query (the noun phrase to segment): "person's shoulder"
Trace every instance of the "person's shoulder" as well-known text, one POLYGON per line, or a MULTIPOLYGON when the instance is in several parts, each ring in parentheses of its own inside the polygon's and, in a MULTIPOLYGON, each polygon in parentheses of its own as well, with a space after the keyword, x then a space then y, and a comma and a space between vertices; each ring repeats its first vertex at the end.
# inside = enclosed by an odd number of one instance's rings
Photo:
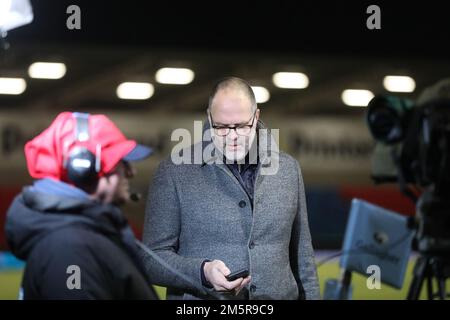
POLYGON ((285 152, 280 150, 279 152, 279 156, 281 160, 282 159, 287 162, 296 164, 297 163, 298 163, 297 159, 296 159, 291 155, 285 152))
POLYGON ((283 151, 280 151, 279 153, 280 163, 287 166, 292 167, 298 167, 299 165, 299 161, 291 155, 283 151))
POLYGON ((55 264, 55 268, 66 265, 77 265, 81 267, 86 267, 91 269, 94 274, 100 270, 111 272, 123 263, 125 255, 122 248, 106 235, 89 228, 85 228, 81 226, 71 226, 58 229, 49 234, 37 244, 32 253, 33 256, 32 263, 44 266, 55 264), (37 263, 36 260, 42 260, 37 263))
POLYGON ((169 155, 164 158, 159 164, 158 171, 167 172, 177 172, 185 170, 191 170, 196 167, 200 167, 203 163, 203 147, 201 142, 197 143, 189 146, 179 150, 175 150, 169 155))
POLYGON ((281 167, 284 171, 282 172, 287 172, 291 174, 295 172, 295 176, 301 179, 303 179, 302 167, 298 159, 295 158, 291 155, 285 152, 281 151, 279 153, 280 165, 280 169, 281 167))
POLYGON ((106 236, 90 228, 75 224, 70 226, 60 228, 51 232, 41 241, 44 246, 57 252, 61 252, 65 249, 75 253, 84 250, 87 252, 104 252, 105 247, 109 247, 113 244, 106 236))
POLYGON ((104 260, 103 256, 109 251, 105 245, 106 243, 102 236, 90 230, 80 228, 72 226, 58 228, 42 237, 33 248, 27 261, 33 273, 43 270, 56 270, 59 272, 70 265, 87 266, 91 267, 104 260))
POLYGON ((24 205, 24 200, 23 191, 21 192, 15 196, 8 209, 8 211, 12 211, 13 212, 19 207, 23 207, 24 205))

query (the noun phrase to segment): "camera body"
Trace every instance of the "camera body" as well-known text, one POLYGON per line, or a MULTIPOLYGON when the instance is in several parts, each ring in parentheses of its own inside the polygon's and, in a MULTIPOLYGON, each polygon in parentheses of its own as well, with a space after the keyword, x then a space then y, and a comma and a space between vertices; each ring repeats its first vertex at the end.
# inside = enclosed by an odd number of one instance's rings
MULTIPOLYGON (((437 193, 449 193, 450 185, 450 99, 438 99, 430 101, 422 105, 416 105, 412 101, 391 96, 376 96, 368 104, 367 121, 370 132, 377 142, 390 149, 398 171, 394 177, 390 174, 385 174, 387 182, 398 181, 398 178, 404 178, 404 183, 411 183, 423 187, 433 187, 437 193), (386 177, 390 176, 391 180, 386 177)), ((382 182, 383 173, 374 171, 374 178, 382 182)))
POLYGON ((431 99, 424 103, 417 104, 412 101, 393 96, 376 96, 368 103, 367 120, 369 129, 376 142, 372 166, 373 170, 372 177, 376 183, 391 182, 397 182, 404 193, 414 199, 416 203, 416 215, 410 222, 410 226, 416 230, 415 246, 420 252, 437 254, 444 253, 448 255, 450 251, 450 98, 439 98, 431 99), (411 191, 412 187, 421 189, 420 195, 411 191))

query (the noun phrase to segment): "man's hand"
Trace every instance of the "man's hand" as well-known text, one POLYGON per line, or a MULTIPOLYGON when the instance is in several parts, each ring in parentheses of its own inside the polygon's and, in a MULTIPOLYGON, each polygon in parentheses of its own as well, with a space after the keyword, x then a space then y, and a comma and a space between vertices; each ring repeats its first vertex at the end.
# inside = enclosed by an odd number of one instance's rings
POLYGON ((205 263, 203 270, 206 280, 213 286, 216 291, 223 292, 234 291, 236 296, 250 281, 252 276, 244 278, 239 278, 233 281, 228 281, 225 277, 231 273, 231 272, 222 260, 213 260, 213 261, 205 263))

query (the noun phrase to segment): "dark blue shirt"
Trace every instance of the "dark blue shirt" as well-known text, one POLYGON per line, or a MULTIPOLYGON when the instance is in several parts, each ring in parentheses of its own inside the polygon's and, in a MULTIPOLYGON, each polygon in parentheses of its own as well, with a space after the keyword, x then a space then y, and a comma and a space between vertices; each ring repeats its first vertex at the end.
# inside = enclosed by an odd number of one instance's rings
POLYGON ((253 208, 254 187, 256 176, 258 165, 256 164, 251 164, 247 163, 239 164, 234 163, 232 164, 227 164, 227 166, 231 171, 237 179, 246 192, 251 202, 253 208))

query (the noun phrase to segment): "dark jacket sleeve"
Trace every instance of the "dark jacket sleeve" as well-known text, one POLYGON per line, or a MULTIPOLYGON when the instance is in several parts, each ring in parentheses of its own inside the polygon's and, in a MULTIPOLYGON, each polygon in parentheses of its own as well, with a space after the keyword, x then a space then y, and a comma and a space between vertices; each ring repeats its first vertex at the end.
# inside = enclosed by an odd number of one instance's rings
POLYGON ((292 268, 299 287, 299 297, 305 299, 320 299, 320 293, 317 272, 309 227, 306 202, 305 192, 303 180, 300 167, 297 161, 298 189, 298 208, 292 231, 290 246, 290 259, 292 268))

